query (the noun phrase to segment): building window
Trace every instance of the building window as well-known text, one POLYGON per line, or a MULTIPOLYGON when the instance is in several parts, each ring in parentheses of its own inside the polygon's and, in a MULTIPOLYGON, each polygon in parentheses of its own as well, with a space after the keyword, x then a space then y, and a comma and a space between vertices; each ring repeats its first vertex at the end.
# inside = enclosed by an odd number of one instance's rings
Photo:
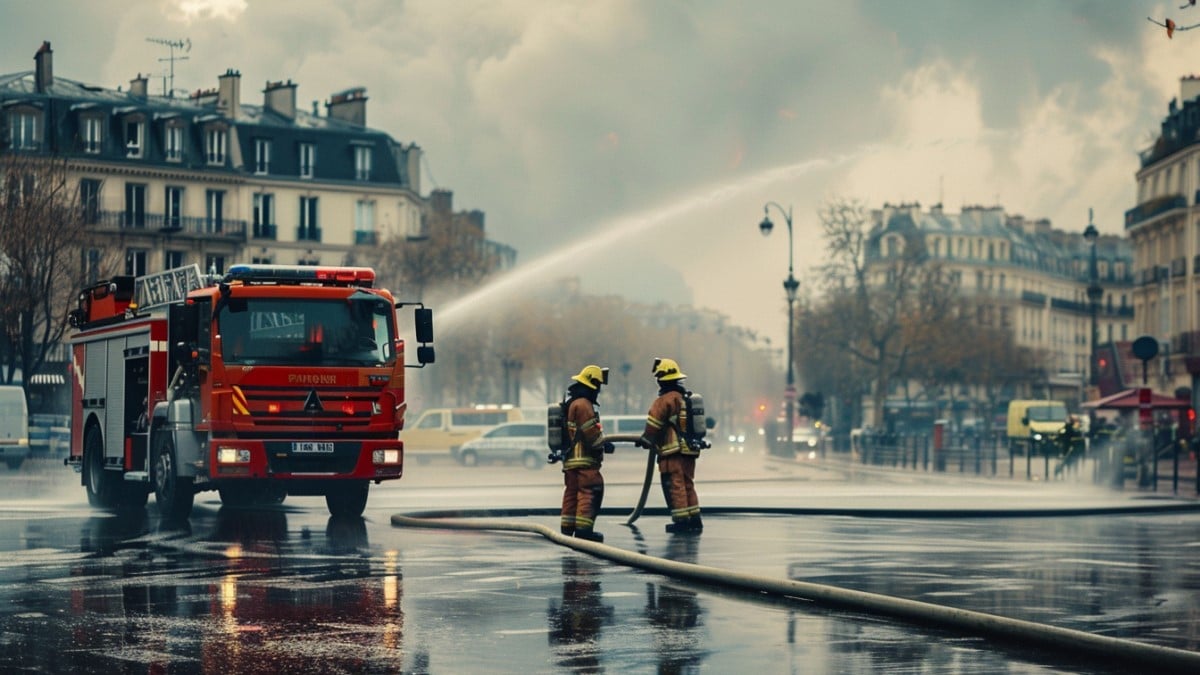
POLYGON ((300 199, 300 217, 297 235, 297 240, 319 241, 321 240, 318 216, 318 197, 312 197, 302 196, 300 199))
POLYGON ((270 158, 271 150, 271 141, 264 139, 255 139, 255 174, 264 175, 269 173, 270 158))
POLYGON ((224 274, 225 270, 225 256, 209 255, 206 257, 205 268, 208 273, 219 275, 224 274))
POLYGON ((7 190, 7 204, 11 207, 16 207, 22 204, 25 200, 33 195, 36 183, 36 177, 32 174, 24 174, 19 176, 15 175, 10 175, 7 180, 6 184, 7 190))
POLYGON ((129 276, 139 277, 146 275, 146 260, 147 252, 142 249, 127 249, 126 254, 125 274, 129 276))
POLYGON ((164 262, 164 270, 176 269, 184 265, 184 251, 169 251, 165 251, 164 262))
POLYGON ((100 251, 97 249, 88 249, 85 254, 83 263, 87 281, 88 284, 96 284, 99 278, 100 264, 100 251))
POLYGON ((252 264, 264 264, 266 265, 273 264, 273 258, 269 255, 262 255, 260 256, 253 256, 251 260, 252 264))
POLYGON ((313 178, 315 173, 315 145, 310 143, 301 143, 299 146, 299 176, 302 178, 313 178))
POLYGON ((274 208, 274 194, 259 193, 254 195, 253 202, 253 228, 252 233, 254 238, 276 239, 274 208))
POLYGON ((100 153, 102 146, 102 140, 103 128, 102 119, 98 117, 86 117, 82 119, 82 130, 83 152, 90 154, 96 154, 100 153))
POLYGON ((38 113, 23 111, 14 111, 9 114, 10 148, 21 150, 33 150, 39 147, 38 113))
POLYGON ((223 230, 223 210, 224 196, 225 192, 221 190, 206 190, 206 221, 205 225, 207 233, 221 233, 223 230))
POLYGON ((356 202, 355 217, 355 245, 376 245, 375 219, 375 202, 370 200, 360 200, 356 202))
POLYGON ((125 208, 123 225, 127 227, 144 228, 146 217, 146 188, 145 184, 125 183, 125 208))
POLYGON ((165 130, 164 149, 165 159, 169 161, 177 162, 182 160, 183 152, 183 128, 180 126, 168 126, 165 130))
POLYGON ((125 123, 125 138, 126 156, 130 158, 141 158, 143 150, 143 135, 144 123, 140 120, 127 120, 125 123))
POLYGON ((184 188, 176 186, 167 186, 165 189, 165 202, 164 227, 168 229, 180 229, 182 226, 182 206, 183 192, 184 188))
POLYGON ((206 132, 206 162, 210 165, 224 165, 226 153, 226 130, 217 128, 209 128, 206 132))
POLYGON ((99 218, 99 212, 101 181, 94 179, 85 179, 80 179, 80 204, 82 212, 82 216, 84 224, 94 224, 98 222, 99 218))
POLYGON ((363 146, 354 146, 355 173, 355 179, 361 181, 367 181, 371 180, 372 148, 363 146))

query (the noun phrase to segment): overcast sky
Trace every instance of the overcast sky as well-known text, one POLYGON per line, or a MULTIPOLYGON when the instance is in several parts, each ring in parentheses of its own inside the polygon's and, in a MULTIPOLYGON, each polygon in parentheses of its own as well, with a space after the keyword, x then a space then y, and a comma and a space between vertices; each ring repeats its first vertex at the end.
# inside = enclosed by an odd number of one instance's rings
POLYGON ((351 85, 368 89, 367 124, 422 147, 428 159, 423 188, 453 189, 456 208, 484 210, 489 237, 515 247, 525 265, 541 259, 538 277, 583 273, 589 292, 620 292, 634 300, 690 302, 782 340, 787 229, 775 210, 776 233, 764 240, 756 228, 767 200, 793 209, 797 276, 821 257, 814 213, 831 196, 858 198, 872 208, 888 201, 942 202, 951 213, 971 204, 1000 204, 1010 213, 1049 218, 1059 228, 1083 231, 1092 206, 1101 232, 1120 233, 1125 210, 1134 206, 1137 152, 1149 145, 1184 74, 1200 73, 1200 31, 1176 33, 1172 40, 1145 19, 1169 17, 1184 25, 1200 22, 1200 8, 1178 9, 1184 2, 1009 0, 750 0, 721 2, 700 0, 340 0, 0 0, 0 73, 29 70, 41 40, 53 43, 56 76, 116 88, 140 73, 153 73, 152 92, 161 90, 167 50, 145 38, 189 39, 192 48, 175 67, 176 89, 211 88, 228 67, 242 72, 243 101, 259 103, 264 82, 290 79, 298 84, 298 103, 306 108, 351 85), (603 243, 547 257, 603 233, 603 243))

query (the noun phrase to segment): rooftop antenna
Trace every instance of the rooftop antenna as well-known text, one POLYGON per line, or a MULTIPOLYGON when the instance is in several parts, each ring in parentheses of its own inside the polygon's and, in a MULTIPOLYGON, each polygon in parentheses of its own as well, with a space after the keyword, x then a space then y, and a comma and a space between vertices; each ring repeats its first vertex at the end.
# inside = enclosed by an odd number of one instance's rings
POLYGON ((174 65, 176 60, 188 60, 188 56, 175 56, 175 50, 180 49, 186 52, 190 52, 191 45, 190 38, 186 38, 183 40, 172 40, 157 38, 146 38, 147 42, 163 45, 169 47, 169 56, 164 58, 158 58, 159 62, 170 62, 169 75, 169 87, 167 80, 164 80, 163 89, 163 95, 167 97, 173 97, 174 89, 174 65))

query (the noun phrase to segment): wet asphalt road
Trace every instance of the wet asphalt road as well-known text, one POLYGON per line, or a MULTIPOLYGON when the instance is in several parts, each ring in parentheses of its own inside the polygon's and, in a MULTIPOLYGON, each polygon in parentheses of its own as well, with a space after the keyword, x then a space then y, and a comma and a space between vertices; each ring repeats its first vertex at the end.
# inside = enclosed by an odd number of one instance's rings
MULTIPOLYGON (((558 470, 527 471, 518 467, 459 468, 447 465, 409 466, 404 480, 374 489, 365 519, 331 520, 319 498, 291 498, 281 507, 248 511, 222 509, 214 493, 201 494, 190 524, 182 529, 160 523, 155 505, 121 519, 90 510, 75 477, 62 467, 35 465, 0 478, 0 672, 136 673, 476 672, 1107 673, 1131 669, 803 602, 700 586, 598 560, 532 535, 395 528, 389 516, 432 509, 552 507, 558 502, 558 470)), ((974 518, 972 508, 1150 508, 1180 501, 1069 482, 1046 484, 811 464, 791 465, 714 453, 702 458, 698 477, 702 503, 710 509, 702 537, 665 535, 663 515, 647 514, 631 529, 622 524, 640 489, 643 461, 620 454, 606 465, 608 512, 599 521, 610 545, 642 553, 766 576, 783 577, 921 600, 1194 651, 1200 650, 1200 511, 1144 512, 1063 517, 974 518), (719 514, 721 507, 813 508, 807 515, 719 514), (854 509, 871 509, 870 517, 848 515, 854 509), (941 513, 942 517, 911 517, 918 511, 941 513)), ((557 518, 548 511, 528 519, 556 528, 557 518)), ((662 505, 656 488, 649 504, 662 505)))

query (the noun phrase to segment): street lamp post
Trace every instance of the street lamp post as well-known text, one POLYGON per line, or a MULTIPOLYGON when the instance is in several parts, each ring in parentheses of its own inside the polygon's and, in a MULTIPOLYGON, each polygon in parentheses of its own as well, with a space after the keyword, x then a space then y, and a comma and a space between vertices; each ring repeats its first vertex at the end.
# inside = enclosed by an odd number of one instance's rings
POLYGON ((630 409, 629 394, 629 375, 632 369, 632 364, 628 362, 623 362, 620 367, 622 375, 623 387, 622 404, 621 408, 623 413, 629 413, 630 409))
POLYGON ((786 424, 789 454, 794 452, 795 399, 796 395, 794 375, 793 341, 794 323, 794 315, 793 308, 799 284, 794 276, 793 253, 793 228, 792 211, 790 206, 786 209, 771 200, 764 205, 764 217, 758 227, 764 236, 770 236, 774 226, 769 216, 769 208, 774 207, 783 215, 788 229, 788 275, 783 284, 786 294, 788 306, 787 353, 787 376, 785 394, 786 424))
POLYGON ((1095 388, 1099 383, 1099 375, 1096 365, 1096 352, 1098 340, 1098 326, 1097 319, 1099 307, 1103 294, 1103 290, 1099 284, 1097 264, 1097 241, 1100 234, 1092 222, 1093 211, 1089 207, 1089 222, 1083 234, 1090 247, 1089 284, 1086 291, 1090 307, 1091 329, 1091 347, 1089 357, 1090 383, 1095 388))

